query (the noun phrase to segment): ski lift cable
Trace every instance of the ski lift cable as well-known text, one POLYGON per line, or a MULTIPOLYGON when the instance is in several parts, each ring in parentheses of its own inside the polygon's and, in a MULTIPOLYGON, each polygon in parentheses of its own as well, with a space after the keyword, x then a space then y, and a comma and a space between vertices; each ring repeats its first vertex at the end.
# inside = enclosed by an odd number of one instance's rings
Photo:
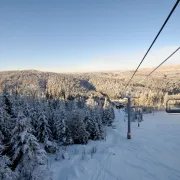
MULTIPOLYGON (((146 76, 144 80, 146 80, 146 78, 147 78, 155 71, 162 65, 170 58, 179 50, 180 50, 180 47, 179 47, 171 54, 161 63, 147 75, 146 76)), ((147 85, 148 81, 147 79, 145 87, 147 85)))
POLYGON ((145 86, 147 86, 147 84, 149 79, 147 79, 152 73, 155 72, 160 66, 163 65, 169 58, 171 58, 177 51, 180 50, 180 47, 177 48, 176 50, 171 54, 161 63, 155 68, 148 75, 145 75, 145 77, 144 80, 146 80, 145 86), (146 79, 147 79, 147 80, 146 79))
MULTIPOLYGON (((180 47, 178 47, 174 52, 170 54, 167 58, 154 69, 147 75, 146 76, 144 80, 147 78, 145 85, 146 86, 147 86, 148 80, 150 79, 148 79, 151 74, 155 71, 162 65, 171 57, 179 50, 180 50, 180 47)), ((167 78, 163 79, 166 80, 166 79, 167 78)), ((166 86, 167 88, 167 85, 166 86)))
POLYGON ((179 47, 170 55, 161 63, 152 71, 146 76, 148 77, 149 76, 155 71, 163 64, 171 57, 179 50, 180 50, 180 47, 179 47))
POLYGON ((141 61, 136 69, 130 79, 125 87, 125 89, 126 89, 135 75, 142 63, 152 47, 159 36, 163 29, 167 23, 169 19, 173 13, 177 6, 180 1, 180 0, 177 0, 175 4, 170 12, 162 26, 159 31, 155 38, 148 49, 141 61))
MULTIPOLYGON (((170 55, 161 63, 153 70, 146 76, 147 78, 155 71, 162 65, 171 57, 180 49, 180 47, 179 47, 170 55)), ((177 114, 175 115, 180 114, 180 109, 176 110, 170 109, 169 105, 168 104, 169 101, 173 99, 169 99, 168 101, 167 99, 166 106, 166 112, 170 114, 177 114)), ((176 99, 179 100, 180 100, 180 99, 176 99)), ((147 81, 146 82, 147 84, 147 81)), ((167 88, 167 85, 166 86, 167 88)))

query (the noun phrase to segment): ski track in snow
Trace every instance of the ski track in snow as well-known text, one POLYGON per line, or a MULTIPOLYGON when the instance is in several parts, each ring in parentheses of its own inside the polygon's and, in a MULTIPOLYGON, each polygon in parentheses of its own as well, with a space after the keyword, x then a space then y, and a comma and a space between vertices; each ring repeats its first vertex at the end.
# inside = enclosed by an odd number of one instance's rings
MULTIPOLYGON (((139 129, 136 122, 131 123, 132 127, 132 140, 126 140, 127 128, 127 120, 125 123, 123 113, 115 109, 116 118, 114 124, 116 127, 115 129, 108 127, 107 137, 106 141, 91 141, 86 145, 75 145, 68 147, 68 151, 71 155, 71 160, 63 160, 55 161, 53 156, 49 157, 53 160, 51 170, 53 173, 53 180, 134 180, 132 179, 141 180, 180 180, 180 116, 174 116, 167 114, 164 112, 157 112, 154 116, 151 114, 144 115, 145 120, 141 123, 139 129), (89 152, 94 145, 97 147, 97 151, 91 159, 89 152), (83 148, 86 148, 87 155, 86 159, 82 159, 83 148), (72 153, 75 148, 79 150, 77 155, 72 153)), ((49 180, 49 177, 44 177, 45 180, 49 180)))

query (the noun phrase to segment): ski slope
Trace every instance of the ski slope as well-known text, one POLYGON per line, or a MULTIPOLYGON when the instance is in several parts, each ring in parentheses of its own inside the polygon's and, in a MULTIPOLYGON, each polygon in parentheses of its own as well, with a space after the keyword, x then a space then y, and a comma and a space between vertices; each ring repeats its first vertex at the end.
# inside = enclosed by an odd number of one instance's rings
POLYGON ((116 118, 114 124, 116 128, 115 129, 108 127, 106 141, 91 141, 86 145, 74 145, 67 148, 67 151, 69 158, 62 160, 55 161, 55 156, 53 155, 49 156, 49 162, 48 171, 46 165, 44 168, 43 179, 47 180, 51 179, 56 180, 129 180, 180 180, 180 116, 176 115, 170 115, 164 112, 158 112, 154 114, 150 114, 144 115, 144 120, 138 129, 137 123, 132 123, 132 140, 126 140, 127 128, 127 122, 124 122, 123 112, 115 110, 116 118), (90 152, 93 146, 96 147, 97 151, 92 158, 90 152))

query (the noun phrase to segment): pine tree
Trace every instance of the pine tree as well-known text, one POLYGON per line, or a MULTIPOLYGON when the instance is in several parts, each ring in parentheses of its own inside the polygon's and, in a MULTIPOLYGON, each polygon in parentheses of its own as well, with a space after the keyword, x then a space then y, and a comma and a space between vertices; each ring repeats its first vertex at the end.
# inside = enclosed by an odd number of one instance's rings
POLYGON ((0 107, 0 130, 2 134, 3 135, 6 142, 8 142, 11 138, 12 134, 12 130, 14 126, 14 122, 13 120, 7 112, 3 107, 0 107))
POLYGON ((7 115, 8 113, 10 117, 14 117, 14 113, 15 111, 13 106, 12 99, 9 93, 5 90, 4 89, 3 96, 3 103, 4 109, 7 113, 7 115))
POLYGON ((38 119, 37 130, 36 128, 37 133, 37 137, 39 141, 39 142, 44 143, 46 141, 51 139, 52 137, 52 133, 49 126, 48 122, 47 117, 46 117, 44 112, 41 112, 39 117, 38 119))
POLYGON ((26 117, 31 117, 31 113, 32 111, 29 104, 27 103, 29 102, 24 102, 24 105, 23 112, 26 117))
POLYGON ((76 101, 76 105, 79 109, 83 109, 85 106, 85 102, 84 98, 79 97, 76 101))
POLYGON ((71 126, 69 123, 66 128, 66 133, 65 140, 64 144, 67 145, 74 144, 73 137, 73 133, 71 127, 71 126))
POLYGON ((115 118, 114 111, 112 106, 108 100, 107 99, 106 97, 105 100, 103 108, 103 123, 106 125, 111 126, 114 118, 115 118))
POLYGON ((98 128, 99 135, 98 136, 99 141, 100 139, 104 139, 104 129, 102 121, 102 118, 100 114, 96 111, 95 117, 98 128))
POLYGON ((40 107, 40 103, 36 100, 33 100, 32 107, 31 105, 30 111, 29 118, 30 116, 32 127, 33 125, 33 128, 35 131, 34 135, 38 136, 37 135, 37 131, 38 119, 42 111, 40 107))
POLYGON ((101 122, 98 116, 96 116, 95 111, 91 109, 90 110, 86 110, 86 118, 85 116, 86 130, 87 130, 89 134, 89 138, 93 140, 98 140, 103 138, 102 124, 99 122, 101 122))
POLYGON ((109 111, 110 111, 110 116, 113 121, 115 119, 115 115, 114 110, 111 104, 109 111))
POLYGON ((72 111, 75 105, 75 102, 72 100, 67 100, 65 103, 65 107, 66 111, 72 111))
POLYGON ((85 124, 83 120, 84 120, 84 117, 82 116, 80 111, 75 110, 74 109, 73 114, 72 120, 70 124, 70 129, 72 133, 72 138, 74 143, 77 144, 87 144, 89 136, 89 134, 86 130, 86 128, 85 124))
POLYGON ((17 179, 17 173, 13 172, 10 168, 9 166, 11 165, 11 162, 7 156, 1 156, 0 154, 0 179, 3 180, 13 180, 17 179))
POLYGON ((64 110, 62 111, 58 110, 60 111, 55 111, 56 116, 54 121, 55 123, 56 134, 56 138, 57 138, 59 142, 61 142, 65 143, 66 141, 66 127, 67 129, 66 121, 67 123, 66 115, 64 110))
POLYGON ((17 117, 19 112, 22 111, 24 111, 26 105, 25 104, 25 98, 24 98, 17 94, 13 94, 10 98, 11 100, 13 112, 13 116, 16 118, 17 117))
POLYGON ((1 131, 0 129, 0 156, 3 151, 4 149, 4 144, 3 143, 4 137, 1 131))
POLYGON ((20 171, 24 170, 23 171, 25 172, 33 169, 36 165, 41 164, 44 162, 45 155, 45 151, 41 149, 39 144, 35 136, 31 133, 32 129, 30 123, 30 121, 27 117, 26 118, 22 112, 19 112, 16 121, 16 125, 14 129, 13 130, 13 136, 11 140, 11 153, 13 164, 13 169, 16 169, 20 171), (27 163, 28 161, 28 165, 27 163))
POLYGON ((57 104, 56 100, 49 100, 42 103, 44 104, 43 111, 45 112, 45 116, 46 116, 48 121, 49 127, 52 133, 52 135, 55 135, 54 130, 55 127, 54 126, 55 119, 54 116, 55 118, 54 114, 55 116, 54 112, 57 106, 58 106, 58 102, 57 104))
POLYGON ((86 104, 86 116, 85 120, 87 124, 87 129, 90 134, 90 138, 94 140, 103 139, 103 127, 102 122, 103 114, 103 110, 100 102, 97 101, 99 100, 95 100, 91 95, 91 97, 87 99, 86 104))

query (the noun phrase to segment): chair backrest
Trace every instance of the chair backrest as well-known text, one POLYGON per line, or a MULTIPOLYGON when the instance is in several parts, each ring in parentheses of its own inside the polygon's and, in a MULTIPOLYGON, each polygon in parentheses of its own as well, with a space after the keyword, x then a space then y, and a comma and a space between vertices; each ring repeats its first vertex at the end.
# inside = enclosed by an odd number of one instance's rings
POLYGON ((169 99, 168 101, 167 99, 166 106, 166 112, 170 114, 180 114, 180 99, 169 99))

